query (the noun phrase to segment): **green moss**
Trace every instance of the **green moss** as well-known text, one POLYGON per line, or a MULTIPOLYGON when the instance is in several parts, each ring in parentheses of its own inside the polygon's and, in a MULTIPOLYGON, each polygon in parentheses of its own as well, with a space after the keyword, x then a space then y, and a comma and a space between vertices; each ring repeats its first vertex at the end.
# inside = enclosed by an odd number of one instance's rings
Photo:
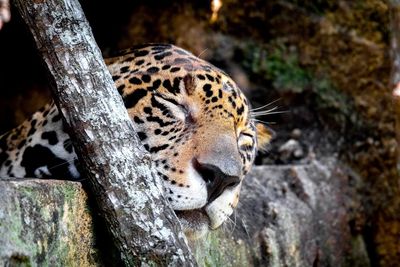
MULTIPOLYGON (((77 219, 73 217, 77 215, 72 208, 76 204, 76 200, 78 197, 76 187, 72 184, 67 183, 60 187, 54 186, 54 194, 57 195, 59 200, 57 204, 58 206, 56 209, 57 215, 57 219, 61 224, 66 226, 71 231, 75 230, 75 227, 74 223, 77 219)), ((52 240, 53 245, 48 248, 48 252, 49 258, 57 259, 57 263, 61 265, 67 265, 71 262, 77 261, 79 259, 73 259, 70 255, 79 251, 80 244, 75 242, 71 242, 75 236, 73 236, 77 233, 71 232, 73 233, 57 233, 56 240, 52 240)))
POLYGON ((207 244, 208 246, 205 251, 206 251, 208 255, 204 258, 204 266, 210 267, 221 266, 223 265, 223 260, 222 256, 219 252, 220 250, 216 248, 220 248, 219 239, 218 241, 217 237, 209 235, 211 236, 208 240, 207 244))
POLYGON ((13 198, 12 202, 14 203, 13 208, 8 210, 9 212, 5 218, 3 218, 0 224, 0 234, 4 240, 9 240, 8 245, 7 243, 8 248, 2 248, 6 250, 14 248, 18 248, 23 254, 13 255, 10 259, 10 264, 16 264, 10 266, 30 266, 30 261, 28 255, 34 255, 36 252, 36 245, 28 243, 24 241, 24 237, 25 237, 31 233, 25 233, 23 224, 22 223, 22 213, 20 204, 15 200, 18 198, 13 198))
POLYGON ((67 184, 62 187, 61 186, 62 191, 63 192, 61 192, 64 197, 65 201, 68 201, 69 205, 75 198, 76 200, 77 192, 77 187, 72 184, 67 184))
POLYGON ((226 266, 250 266, 254 265, 252 261, 252 255, 255 254, 247 250, 246 246, 244 242, 233 239, 230 234, 222 230, 217 230, 209 233, 206 238, 201 239, 191 244, 192 251, 199 266, 213 267, 226 266))
POLYGON ((262 84, 270 84, 275 90, 281 94, 289 93, 300 94, 306 94, 310 106, 325 117, 330 121, 343 126, 349 121, 353 123, 357 121, 356 118, 352 118, 354 112, 354 106, 349 97, 343 91, 336 88, 327 76, 317 75, 300 64, 298 52, 295 47, 286 47, 280 40, 267 45, 256 45, 252 43, 247 45, 243 51, 244 57, 242 64, 252 76, 262 84))
POLYGON ((254 44, 249 44, 244 51, 244 59, 243 64, 248 71, 254 75, 271 82, 274 88, 281 91, 285 91, 302 92, 306 86, 310 83, 311 79, 310 74, 305 70, 299 66, 297 54, 288 50, 285 46, 279 44, 276 46, 269 49, 266 47, 258 46, 254 44))
POLYGON ((16 207, 6 212, 8 216, 1 220, 0 234, 4 240, 7 240, 7 246, 13 252, 17 247, 17 251, 21 252, 15 261, 20 260, 22 264, 16 264, 16 266, 29 266, 24 263, 25 258, 33 262, 32 264, 41 266, 68 265, 72 262, 76 262, 85 266, 90 265, 91 255, 96 252, 92 249, 91 223, 89 214, 86 211, 86 198, 79 189, 78 185, 70 183, 49 182, 48 186, 28 182, 25 184, 16 186, 15 198, 5 207, 16 207))

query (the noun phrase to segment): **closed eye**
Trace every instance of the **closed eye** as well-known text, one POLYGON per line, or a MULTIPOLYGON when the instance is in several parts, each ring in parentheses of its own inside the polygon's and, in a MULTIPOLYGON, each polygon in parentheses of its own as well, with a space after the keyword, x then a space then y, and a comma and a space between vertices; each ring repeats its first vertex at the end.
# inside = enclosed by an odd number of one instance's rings
POLYGON ((154 93, 154 97, 155 96, 164 100, 165 101, 169 102, 177 106, 181 106, 183 107, 182 105, 175 100, 162 95, 158 93, 154 93))
POLYGON ((157 93, 155 93, 154 96, 165 105, 167 106, 167 107, 176 118, 182 121, 186 121, 189 116, 190 118, 190 113, 187 108, 183 105, 179 103, 175 100, 162 95, 157 93))
POLYGON ((239 134, 238 144, 241 149, 246 150, 251 149, 254 145, 254 139, 253 135, 252 135, 248 133, 243 132, 239 134))
POLYGON ((253 138, 253 135, 252 135, 248 133, 242 132, 240 135, 246 136, 252 138, 253 138))

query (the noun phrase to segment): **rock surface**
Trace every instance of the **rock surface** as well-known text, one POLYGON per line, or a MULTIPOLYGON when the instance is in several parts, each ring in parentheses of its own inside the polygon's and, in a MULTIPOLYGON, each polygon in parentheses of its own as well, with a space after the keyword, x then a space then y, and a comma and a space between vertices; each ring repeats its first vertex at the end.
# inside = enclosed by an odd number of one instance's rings
POLYGON ((367 251, 361 235, 352 230, 351 225, 356 219, 352 211, 358 200, 354 198, 354 186, 357 178, 349 175, 349 171, 338 163, 334 158, 313 162, 306 165, 256 166, 248 176, 242 189, 240 203, 236 214, 224 229, 210 233, 207 239, 199 241, 192 245, 201 266, 348 266, 370 266, 367 251))
MULTIPOLYGON (((221 229, 209 233, 205 238, 191 242, 192 249, 200 266, 371 266, 362 235, 355 230, 356 215, 353 211, 358 204, 355 193, 358 178, 333 158, 329 158, 304 165, 256 166, 247 177, 242 190, 240 203, 235 215, 221 229)), ((94 242, 91 218, 87 208, 86 196, 79 183, 44 180, 40 181, 32 180, 18 181, 0 181, 0 265, 15 263, 24 263, 34 265, 51 265, 55 263, 65 265, 98 265, 100 261, 94 242)), ((101 251, 103 255, 107 255, 108 251, 101 251)))
POLYGON ((94 247, 94 240, 91 216, 87 207, 87 197, 79 183, 65 181, 43 180, 0 180, 0 266, 89 266, 98 263, 97 251, 94 247))

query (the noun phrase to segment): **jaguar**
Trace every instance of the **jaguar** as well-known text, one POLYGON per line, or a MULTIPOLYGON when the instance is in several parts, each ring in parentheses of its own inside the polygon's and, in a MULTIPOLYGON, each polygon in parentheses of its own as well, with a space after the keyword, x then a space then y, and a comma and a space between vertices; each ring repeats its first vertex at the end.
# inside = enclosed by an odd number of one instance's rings
MULTIPOLYGON (((223 71, 183 49, 170 44, 152 44, 133 47, 105 60, 120 95, 128 112, 138 136, 150 155, 158 176, 163 180, 164 194, 184 225, 188 232, 202 232, 217 228, 230 216, 238 203, 240 191, 244 177, 249 171, 256 155, 256 151, 269 143, 273 134, 269 127, 256 121, 255 116, 256 112, 252 112, 249 102, 233 80, 223 71)), ((50 103, 35 113, 19 126, 0 137, 0 177, 35 178, 44 178, 78 180, 83 179, 75 152, 61 115, 54 103, 50 103)))

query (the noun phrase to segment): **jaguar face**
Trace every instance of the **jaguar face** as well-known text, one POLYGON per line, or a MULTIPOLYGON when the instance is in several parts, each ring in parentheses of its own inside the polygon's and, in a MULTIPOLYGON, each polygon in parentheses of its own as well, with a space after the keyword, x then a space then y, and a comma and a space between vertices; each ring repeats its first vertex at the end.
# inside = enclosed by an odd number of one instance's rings
POLYGON ((184 50, 171 45, 150 45, 133 49, 121 56, 109 59, 106 61, 144 147, 151 153, 153 163, 158 175, 163 181, 165 195, 188 232, 202 232, 219 227, 232 213, 238 202, 241 185, 254 160, 257 146, 262 146, 271 140, 271 132, 264 125, 256 124, 252 118, 248 101, 232 79, 224 72, 184 50))

